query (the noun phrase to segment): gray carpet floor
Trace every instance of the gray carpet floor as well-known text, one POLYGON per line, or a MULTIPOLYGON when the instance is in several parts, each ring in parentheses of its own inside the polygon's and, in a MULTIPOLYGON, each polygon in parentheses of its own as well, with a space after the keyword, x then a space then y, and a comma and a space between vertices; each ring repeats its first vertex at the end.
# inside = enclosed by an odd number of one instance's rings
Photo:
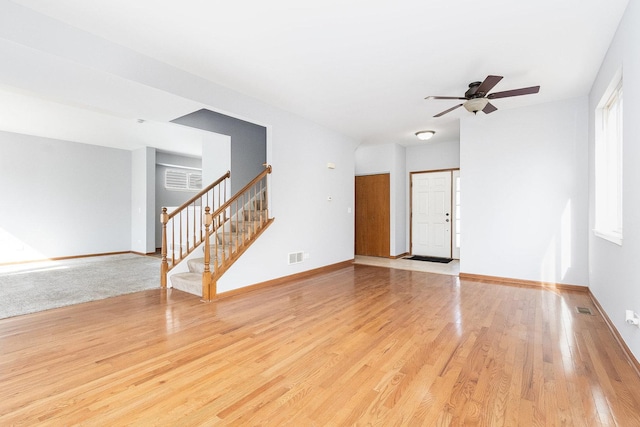
POLYGON ((160 258, 131 254, 112 255, 6 266, 0 267, 0 319, 126 294, 160 287, 159 271, 160 267, 160 258))

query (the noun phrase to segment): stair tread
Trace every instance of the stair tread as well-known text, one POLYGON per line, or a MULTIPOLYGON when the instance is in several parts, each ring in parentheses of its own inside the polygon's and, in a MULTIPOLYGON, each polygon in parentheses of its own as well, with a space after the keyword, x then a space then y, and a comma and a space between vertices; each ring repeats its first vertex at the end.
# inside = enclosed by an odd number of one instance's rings
POLYGON ((201 280, 202 277, 201 274, 193 272, 185 272, 181 273, 177 273, 172 275, 171 278, 178 278, 188 280, 201 280))
POLYGON ((182 273, 177 273, 171 276, 171 283, 173 288, 176 289, 199 296, 202 296, 202 275, 197 273, 187 272, 182 273))
POLYGON ((204 258, 193 258, 195 259, 190 259, 187 264, 190 272, 202 274, 203 271, 204 273, 204 258))
MULTIPOLYGON (((213 271, 216 255, 217 255, 221 268, 229 268, 231 256, 242 251, 245 244, 251 245, 255 235, 259 234, 263 228, 269 225, 272 220, 261 221, 261 224, 256 224, 255 231, 252 229, 241 231, 220 231, 216 234, 219 241, 224 240, 224 245, 219 244, 217 245, 213 242, 209 245, 211 249, 211 268, 213 271), (224 256, 225 260, 221 260, 224 256)), ((204 270, 204 257, 188 259, 187 262, 189 272, 176 273, 170 276, 171 284, 173 288, 202 297, 202 274, 204 270)), ((244 221, 245 225, 254 223, 251 221, 244 221)))

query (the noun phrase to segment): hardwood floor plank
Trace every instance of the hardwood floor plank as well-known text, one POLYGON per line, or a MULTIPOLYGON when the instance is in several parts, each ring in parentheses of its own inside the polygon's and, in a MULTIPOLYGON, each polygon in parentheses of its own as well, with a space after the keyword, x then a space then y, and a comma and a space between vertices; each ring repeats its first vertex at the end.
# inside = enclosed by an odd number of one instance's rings
POLYGON ((0 425, 175 425, 179 426, 230 425, 358 425, 401 426, 413 425, 546 426, 640 425, 640 382, 600 315, 577 314, 575 306, 593 306, 585 293, 492 284, 427 273, 356 265, 324 274, 268 287, 205 304, 183 292, 158 289, 19 317, 0 320, 0 425))

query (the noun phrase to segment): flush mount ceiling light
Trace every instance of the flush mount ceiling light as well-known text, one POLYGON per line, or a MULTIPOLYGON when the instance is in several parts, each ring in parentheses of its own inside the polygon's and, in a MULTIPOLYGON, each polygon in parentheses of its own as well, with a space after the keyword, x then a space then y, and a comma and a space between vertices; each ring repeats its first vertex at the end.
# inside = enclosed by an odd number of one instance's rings
POLYGON ((426 130, 424 131, 420 131, 415 133, 416 136, 421 140, 428 140, 434 136, 435 132, 435 131, 430 130, 426 130))

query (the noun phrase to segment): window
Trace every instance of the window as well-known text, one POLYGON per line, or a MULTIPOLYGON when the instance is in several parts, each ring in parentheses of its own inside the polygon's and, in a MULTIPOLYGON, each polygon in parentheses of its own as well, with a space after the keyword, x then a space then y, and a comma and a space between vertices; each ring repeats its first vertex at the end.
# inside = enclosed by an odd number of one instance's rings
POLYGON ((168 169, 165 172, 165 187, 167 190, 186 191, 199 191, 202 187, 202 177, 200 172, 187 172, 182 170, 168 169))
POLYGON ((620 245, 622 244, 622 186, 623 116, 623 97, 622 78, 618 77, 614 81, 610 90, 606 91, 596 111, 595 156, 595 234, 605 239, 620 245))

